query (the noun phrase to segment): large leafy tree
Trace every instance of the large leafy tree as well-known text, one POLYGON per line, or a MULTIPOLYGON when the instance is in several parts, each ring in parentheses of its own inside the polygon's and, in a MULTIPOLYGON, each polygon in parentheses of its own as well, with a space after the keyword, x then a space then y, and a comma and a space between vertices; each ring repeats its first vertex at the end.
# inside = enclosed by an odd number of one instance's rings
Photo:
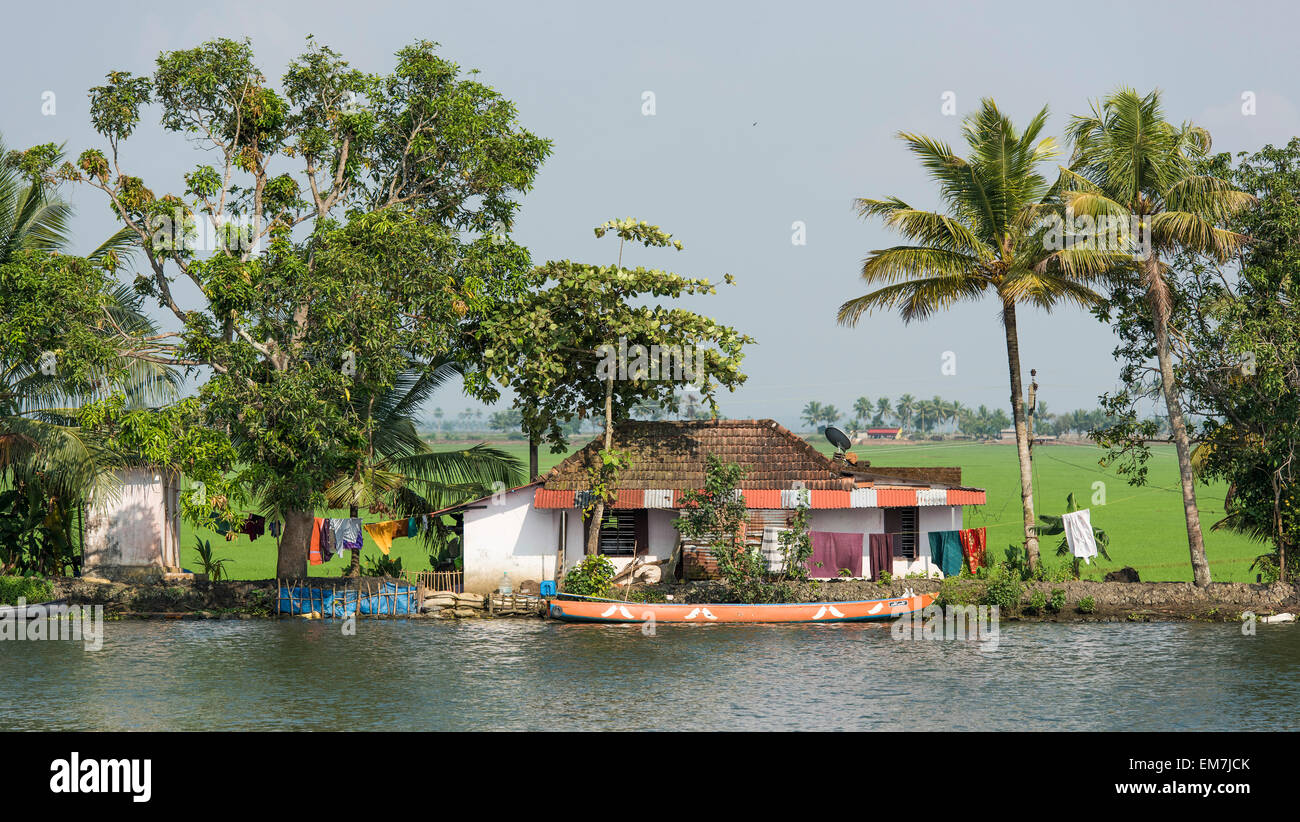
POLYGON ((549 262, 533 271, 532 290, 483 320, 477 329, 481 367, 471 384, 490 400, 495 399, 496 385, 513 388, 526 431, 541 432, 557 449, 566 443, 564 424, 575 418, 604 418, 603 475, 594 478, 587 553, 595 553, 605 508, 614 490, 614 478, 623 463, 612 442, 614 426, 645 403, 674 408, 683 381, 693 384, 702 401, 715 409, 718 388, 733 389, 747 379, 740 369, 744 346, 754 340, 710 318, 684 309, 647 301, 717 293, 709 279, 684 277, 667 271, 622 265, 624 243, 681 249, 681 244, 656 226, 630 219, 608 221, 594 230, 599 238, 611 233, 619 238, 619 253, 615 265, 576 263, 568 260, 549 262))
MULTIPOLYGON (((353 463, 330 482, 325 493, 329 508, 348 508, 354 518, 363 507, 374 513, 392 513, 399 517, 411 517, 443 509, 468 497, 482 496, 519 483, 524 473, 517 459, 498 449, 481 444, 454 450, 433 450, 418 433, 414 414, 441 388, 464 377, 463 366, 446 358, 427 367, 413 368, 399 375, 393 384, 377 396, 360 392, 350 395, 354 415, 364 421, 364 446, 356 452, 353 463)), ((441 546, 440 528, 427 530, 426 541, 432 550, 441 546)), ((359 573, 360 553, 353 552, 350 575, 359 573)))
MULTIPOLYGON (((856 200, 861 217, 880 217, 910 243, 872 252, 862 263, 861 276, 875 290, 843 303, 838 312, 839 323, 852 326, 874 308, 898 309, 904 322, 922 320, 957 303, 992 295, 998 300, 1007 349, 1012 408, 1020 470, 1024 540, 1031 567, 1038 563, 1038 542, 1034 512, 1027 422, 1021 374, 1017 308, 1024 303, 1047 311, 1062 302, 1093 306, 1101 298, 1089 287, 1110 255, 1087 244, 1050 243, 1051 217, 1061 214, 1054 187, 1041 172, 1042 164, 1057 155, 1055 140, 1040 137, 1048 116, 1045 107, 1020 131, 988 98, 977 112, 963 120, 963 133, 971 154, 962 159, 948 145, 928 137, 906 133, 900 135, 938 186, 944 211, 918 209, 896 197, 856 200)), ((931 406, 913 403, 902 397, 895 408, 906 426, 912 412, 919 412, 922 428, 937 416, 931 406)))
MULTIPOLYGON (((180 323, 182 339, 168 351, 172 362, 212 374, 199 392, 212 424, 229 430, 267 506, 285 518, 276 572, 284 576, 305 575, 313 509, 324 502, 324 489, 365 445, 366 420, 355 412, 349 394, 380 395, 415 361, 428 362, 460 346, 459 328, 511 291, 513 274, 528 270, 527 253, 507 238, 519 194, 529 188, 550 144, 518 126, 514 105, 437 54, 433 43, 419 41, 399 51, 394 71, 381 75, 354 70, 337 52, 313 42, 289 65, 277 90, 256 65, 248 42, 218 39, 191 49, 160 54, 152 77, 114 70, 91 94, 91 121, 108 146, 83 152, 75 164, 43 164, 49 179, 74 181, 100 190, 143 248, 144 266, 135 284, 180 323), (122 166, 121 147, 138 127, 148 104, 156 104, 162 128, 207 149, 209 155, 170 192, 157 191, 122 166), (183 306, 176 281, 189 281, 200 297, 183 306)), ((26 155, 37 166, 43 146, 26 155)))
POLYGON ((1190 124, 1174 125, 1165 119, 1158 90, 1143 96, 1131 89, 1121 89, 1094 105, 1091 114, 1074 117, 1067 131, 1074 147, 1063 198, 1073 214, 1130 224, 1131 247, 1125 250, 1136 257, 1136 265, 1117 266, 1113 272, 1118 289, 1137 287, 1143 296, 1152 333, 1160 386, 1177 455, 1193 580, 1199 586, 1208 585, 1211 579, 1197 505, 1189 435, 1176 380, 1169 323, 1173 305, 1168 266, 1161 258, 1180 251, 1207 254, 1220 261, 1232 258, 1245 236, 1224 226, 1227 220, 1251 203, 1252 197, 1224 179, 1197 171, 1196 162, 1207 155, 1211 145, 1209 132, 1190 124))

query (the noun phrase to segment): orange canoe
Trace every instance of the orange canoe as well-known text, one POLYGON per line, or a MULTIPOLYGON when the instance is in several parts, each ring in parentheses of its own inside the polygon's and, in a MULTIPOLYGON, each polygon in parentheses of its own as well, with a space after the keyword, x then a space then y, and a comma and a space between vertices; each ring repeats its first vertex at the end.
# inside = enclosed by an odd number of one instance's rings
POLYGON ((603 600, 549 600, 549 609, 551 618, 569 622, 612 623, 629 623, 654 622, 697 624, 740 623, 812 623, 887 620, 924 609, 934 602, 934 594, 922 594, 895 598, 864 601, 766 604, 703 604, 643 603, 603 600))

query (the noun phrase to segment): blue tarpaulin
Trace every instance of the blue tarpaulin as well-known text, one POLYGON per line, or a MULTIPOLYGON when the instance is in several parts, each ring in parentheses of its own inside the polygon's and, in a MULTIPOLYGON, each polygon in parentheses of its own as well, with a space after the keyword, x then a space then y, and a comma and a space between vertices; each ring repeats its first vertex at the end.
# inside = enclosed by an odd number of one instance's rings
POLYGON ((420 604, 416 600, 416 587, 386 581, 374 592, 363 593, 356 590, 334 590, 306 587, 280 587, 279 592, 279 613, 300 614, 315 612, 327 617, 341 618, 358 612, 362 615, 396 615, 416 613, 420 604))

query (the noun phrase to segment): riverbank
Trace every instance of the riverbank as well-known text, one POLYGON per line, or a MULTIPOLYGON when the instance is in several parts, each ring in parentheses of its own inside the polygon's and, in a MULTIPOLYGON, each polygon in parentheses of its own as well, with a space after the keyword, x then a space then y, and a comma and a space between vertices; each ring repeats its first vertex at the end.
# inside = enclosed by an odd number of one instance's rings
MULTIPOLYGON (((1000 595, 1001 617, 1009 620, 1059 622, 1239 621, 1246 611, 1261 617, 1285 612, 1300 613, 1300 591, 1291 584, 1214 583, 1202 590, 1189 583, 1167 582, 1135 583, 1084 581, 1023 583, 1013 605, 1005 590, 990 592, 988 582, 970 577, 945 580, 901 580, 882 585, 863 580, 829 580, 799 585, 799 600, 838 602, 898 597, 906 590, 937 594, 939 604, 958 605, 990 604, 1000 595)), ((54 598, 66 600, 69 605, 102 605, 110 618, 159 619, 247 619, 276 617, 276 581, 188 581, 132 584, 71 578, 53 578, 54 598)), ((402 617, 419 619, 540 618, 546 613, 538 600, 446 592, 424 592, 419 613, 402 617)), ((617 588, 610 596, 652 602, 671 601, 694 603, 733 601, 724 584, 713 580, 617 588)), ((348 580, 322 580, 323 584, 343 587, 348 580)), ((371 585, 402 580, 366 580, 371 585)))

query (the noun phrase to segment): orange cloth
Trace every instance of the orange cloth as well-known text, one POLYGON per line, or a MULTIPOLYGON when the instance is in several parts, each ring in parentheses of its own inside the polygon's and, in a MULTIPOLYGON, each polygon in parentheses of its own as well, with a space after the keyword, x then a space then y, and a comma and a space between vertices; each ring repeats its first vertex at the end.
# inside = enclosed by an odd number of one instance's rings
POLYGON ((314 518, 312 531, 309 543, 309 563, 312 565, 319 565, 323 563, 320 547, 321 518, 314 518))
POLYGON ((390 553, 393 539, 400 536, 407 536, 408 521, 405 519, 397 521, 391 521, 365 524, 364 528, 374 540, 382 552, 386 555, 390 553))
POLYGON ((967 529, 959 531, 958 538, 967 559, 968 567, 972 573, 984 563, 987 548, 986 539, 986 527, 981 527, 974 529, 967 529))

